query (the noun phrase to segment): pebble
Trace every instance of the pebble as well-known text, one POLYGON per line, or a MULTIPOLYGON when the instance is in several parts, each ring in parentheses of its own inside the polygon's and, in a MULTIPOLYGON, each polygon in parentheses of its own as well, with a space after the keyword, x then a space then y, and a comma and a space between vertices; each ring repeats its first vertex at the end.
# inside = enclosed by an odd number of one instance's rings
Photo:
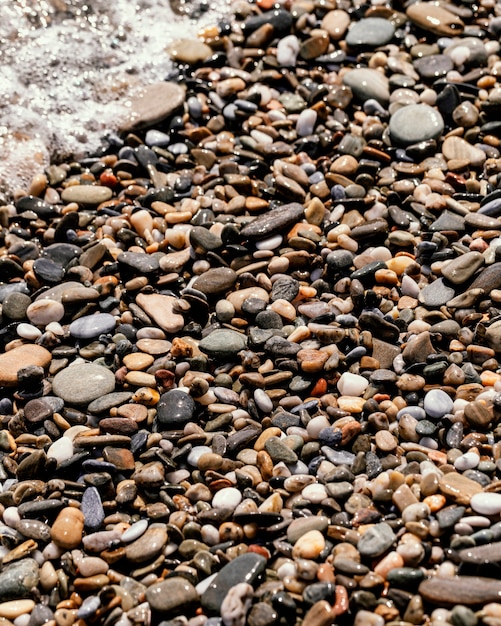
POLYGON ((115 318, 112 315, 105 313, 100 314, 85 316, 79 318, 70 324, 69 330, 71 335, 78 339, 90 339, 110 332, 115 328, 116 322, 115 318))
POLYGON ((199 597, 195 588, 189 581, 179 576, 175 576, 154 584, 148 587, 146 591, 146 599, 154 611, 156 611, 162 615, 167 615, 188 607, 194 602, 198 601, 199 597))
POLYGON ((115 376, 109 370, 102 366, 91 363, 83 363, 68 367, 58 372, 54 378, 52 386, 54 394, 67 402, 77 405, 85 405, 108 393, 115 391, 115 376))
POLYGON ((33 344, 26 344, 12 349, 0 355, 0 386, 5 387, 12 387, 18 384, 18 375, 19 371, 28 366, 36 366, 45 368, 50 364, 52 356, 50 352, 41 346, 33 344))
POLYGON ((484 515, 498 515, 501 511, 501 494, 495 493, 477 493, 472 496, 470 503, 471 508, 477 513, 484 515))
POLYGON ((394 25, 389 21, 380 17, 368 17, 357 22, 353 22, 349 28, 345 40, 347 45, 353 47, 374 47, 383 46, 392 40, 394 33, 394 25))
POLYGON ((390 95, 389 90, 389 82, 385 75, 375 69, 361 68, 348 70, 343 78, 344 84, 351 88, 354 94, 359 100, 364 101, 372 98, 384 106, 388 103, 390 95))
POLYGON ((433 108, 425 104, 410 104, 398 109, 391 117, 389 123, 389 131, 392 138, 396 143, 405 146, 436 138, 441 135, 444 129, 444 122, 440 113, 433 108))

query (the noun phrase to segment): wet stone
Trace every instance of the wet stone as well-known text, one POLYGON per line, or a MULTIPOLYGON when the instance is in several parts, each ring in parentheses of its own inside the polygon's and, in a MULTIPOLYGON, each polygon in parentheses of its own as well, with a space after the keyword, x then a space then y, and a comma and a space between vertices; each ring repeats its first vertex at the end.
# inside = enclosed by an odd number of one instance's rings
POLYGON ((115 317, 107 313, 100 313, 98 314, 81 317, 70 324, 70 332, 75 338, 82 339, 90 339, 110 332, 115 328, 116 322, 115 317))
POLYGON ((438 137, 443 131, 444 127, 444 123, 440 113, 430 106, 423 104, 412 104, 399 109, 390 117, 389 128, 390 134, 393 140, 398 144, 406 146, 438 137))
POLYGON ((388 20, 377 17, 369 17, 353 23, 349 28, 345 40, 347 45, 353 47, 376 47, 385 45, 393 38, 394 32, 394 27, 388 20))
POLYGON ((153 610, 161 614, 177 613, 181 610, 187 608, 193 603, 198 601, 199 597, 197 592, 191 583, 184 578, 180 577, 173 577, 151 585, 146 592, 146 598, 153 610))
POLYGON ((212 332, 200 342, 199 346, 200 350, 209 356, 216 359, 221 359, 234 358, 240 351, 245 349, 247 344, 247 340, 246 336, 235 331, 222 329, 212 332))
POLYGON ((191 396, 181 390, 174 389, 162 395, 157 406, 157 417, 159 424, 168 428, 177 428, 182 427, 187 423, 192 420, 195 410, 195 403, 191 396))
POLYGON ((38 585, 39 579, 39 567, 36 561, 31 558, 25 558, 7 565, 0 571, 0 601, 6 601, 29 597, 32 590, 38 585))
POLYGON ((388 524, 383 522, 384 523, 377 524, 369 528, 360 539, 357 545, 358 550, 362 556, 373 558, 381 555, 389 549, 396 539, 394 532, 388 524))
POLYGON ((263 572, 266 565, 266 560, 263 556, 253 553, 248 553, 236 558, 222 568, 201 597, 201 603, 205 610, 210 614, 217 614, 221 606, 223 600, 231 587, 238 583, 245 582, 252 585, 259 577, 263 572))

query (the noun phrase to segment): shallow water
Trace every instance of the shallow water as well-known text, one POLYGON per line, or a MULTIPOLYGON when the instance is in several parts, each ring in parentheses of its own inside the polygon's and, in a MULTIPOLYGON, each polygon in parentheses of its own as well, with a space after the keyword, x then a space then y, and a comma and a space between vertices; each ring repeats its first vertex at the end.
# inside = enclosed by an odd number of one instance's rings
POLYGON ((212 0, 206 5, 198 1, 138 0, 25 0, 0 0, 0 199, 7 200, 15 189, 25 187, 36 173, 43 171, 50 161, 82 156, 99 148, 104 136, 117 128, 126 115, 129 97, 147 83, 163 79, 171 66, 165 47, 176 38, 195 35, 199 28, 220 18, 229 4, 228 0, 212 0))

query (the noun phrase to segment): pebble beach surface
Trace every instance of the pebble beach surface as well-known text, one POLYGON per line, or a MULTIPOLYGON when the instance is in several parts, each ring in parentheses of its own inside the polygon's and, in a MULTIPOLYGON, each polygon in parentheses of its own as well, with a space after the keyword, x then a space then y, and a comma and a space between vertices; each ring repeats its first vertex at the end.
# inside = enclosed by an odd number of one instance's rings
POLYGON ((128 118, 99 153, 79 160, 53 163, 0 208, 0 389, 0 625, 15 626, 272 626, 300 624, 307 626, 499 626, 501 622, 501 168, 500 7, 493 2, 383 4, 301 0, 275 3, 232 2, 234 15, 172 44, 166 53, 176 65, 165 81, 152 83, 131 100, 128 118))

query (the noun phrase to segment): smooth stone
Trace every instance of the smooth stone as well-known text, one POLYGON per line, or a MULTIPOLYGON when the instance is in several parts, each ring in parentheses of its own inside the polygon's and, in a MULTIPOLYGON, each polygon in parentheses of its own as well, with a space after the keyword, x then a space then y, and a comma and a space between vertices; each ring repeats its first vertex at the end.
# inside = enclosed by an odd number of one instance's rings
POLYGON ((27 317, 31 323, 37 326, 46 326, 52 322, 58 322, 63 318, 65 313, 64 306, 59 302, 48 299, 44 299, 32 303, 27 307, 26 314, 27 317))
POLYGON ((444 122, 442 117, 437 110, 425 104, 410 104, 399 109, 390 117, 389 126, 389 130, 392 140, 401 145, 406 146, 430 139, 434 139, 440 136, 444 129, 444 122))
POLYGON ((355 97, 363 102, 369 99, 374 99, 384 106, 388 103, 390 95, 389 88, 389 82, 385 75, 378 71, 373 69, 363 68, 356 68, 346 72, 343 77, 343 82, 346 86, 350 87, 355 97))
POLYGON ((151 126, 161 121, 173 113, 182 106, 185 100, 185 86, 172 82, 157 82, 149 85, 143 88, 138 95, 132 98, 131 100, 129 117, 123 125, 123 130, 129 130, 140 127, 151 126))
POLYGON ((167 543, 168 537, 166 529, 161 527, 151 527, 146 530, 142 536, 126 546, 125 551, 126 558, 133 563, 140 563, 151 560, 158 556, 167 543))
POLYGON ((301 220, 304 214, 304 208, 300 203, 293 202, 270 210, 265 213, 260 215, 250 223, 243 227, 240 233, 243 238, 250 239, 262 239, 269 237, 290 227, 301 220))
POLYGON ((353 22, 349 28, 345 40, 347 45, 353 47, 375 47, 382 46, 389 42, 393 37, 395 30, 393 25, 388 19, 377 17, 364 18, 357 22, 353 22))
POLYGON ((53 381, 53 393, 71 405, 86 405, 96 399, 115 390, 115 377, 111 371, 102 366, 91 363, 84 363, 74 365, 66 368, 57 373, 53 381))
POLYGON ((317 530, 310 530, 299 538, 294 545, 293 552, 292 551, 293 558, 304 559, 316 559, 324 549, 326 544, 323 534, 317 530))
POLYGON ((442 152, 445 158, 450 161, 455 160, 466 161, 467 164, 473 166, 481 166, 485 161, 487 157, 486 153, 482 150, 474 146, 461 137, 452 136, 445 139, 442 145, 442 152))
POLYGON ((31 303, 31 298, 26 294, 19 292, 12 292, 7 295, 2 304, 2 315, 12 320, 24 320, 27 316, 27 312, 31 303))
POLYGON ((382 522, 368 528, 368 529, 362 536, 357 544, 357 548, 361 555, 373 558, 381 555, 387 551, 392 545, 396 539, 396 536, 389 524, 382 522))
POLYGON ((440 577, 436 576, 423 581, 418 588, 418 593, 427 601, 440 606, 444 606, 460 604, 469 606, 476 605, 484 605, 491 602, 498 603, 501 598, 501 580, 471 576, 440 577))
POLYGON ((121 392, 114 392, 103 395, 95 399, 88 405, 87 410, 95 416, 110 410, 112 408, 128 403, 133 394, 127 391, 121 392))
POLYGON ((126 251, 118 255, 117 260, 125 274, 132 272, 146 275, 155 273, 160 269, 159 260, 155 257, 148 254, 126 251))
POLYGON ((442 54, 438 54, 434 55, 429 55, 416 59, 412 64, 422 78, 427 79, 433 78, 436 79, 446 75, 450 71, 455 67, 452 60, 449 56, 442 54))
POLYGON ((157 294, 151 294, 139 293, 136 298, 136 303, 157 323, 160 328, 170 334, 174 334, 183 329, 185 323, 183 316, 174 312, 174 307, 178 299, 172 296, 157 294))
POLYGON ((61 199, 68 204, 73 202, 87 206, 94 206, 111 199, 113 193, 110 187, 96 185, 73 185, 64 189, 61 194, 61 199))
POLYGON ((58 465, 66 460, 70 459, 73 455, 74 449, 72 441, 67 437, 61 437, 52 444, 47 451, 47 458, 53 458, 57 460, 58 465))
POLYGON ((39 582, 39 567, 37 562, 31 558, 25 558, 4 566, 0 574, 0 600, 1 602, 14 600, 29 597, 35 587, 36 588, 39 582))
POLYGON ((186 578, 175 576, 153 584, 146 589, 146 600, 154 611, 167 614, 173 612, 177 612, 185 608, 192 606, 199 601, 199 596, 195 588, 186 578))
POLYGON ((313 530, 323 533, 327 528, 329 524, 329 519, 324 516, 314 516, 294 519, 287 528, 287 539, 291 544, 295 544, 301 536, 313 530))
POLYGON ((416 2, 408 7, 406 11, 407 17, 415 24, 421 28, 434 34, 440 36, 449 36, 451 37, 460 35, 464 27, 462 20, 453 13, 442 7, 432 2, 416 2))
POLYGON ((485 293, 489 293, 493 290, 501 288, 501 262, 497 262, 482 269, 480 273, 476 277, 469 287, 470 290, 475 289, 483 289, 485 293))
POLYGON ((172 43, 168 48, 168 52, 172 59, 178 62, 193 65, 202 62, 212 55, 212 48, 198 39, 181 39, 172 43))
POLYGON ((454 403, 451 397, 447 393, 440 389, 433 389, 426 393, 423 406, 427 414, 434 419, 440 419, 445 415, 453 412, 454 403))
POLYGON ((457 504, 462 505, 469 505, 472 497, 476 494, 482 494, 483 492, 482 486, 477 482, 463 475, 456 472, 451 472, 446 474, 439 479, 439 488, 442 493, 447 496, 457 504))
POLYGON ((350 24, 350 16, 345 10, 334 9, 325 14, 321 23, 321 28, 328 32, 329 36, 335 41, 340 40, 344 35, 350 24))
POLYGON ((218 508, 234 510, 242 500, 242 495, 238 489, 232 487, 228 487, 220 490, 215 494, 213 498, 212 503, 213 508, 218 508))
POLYGON ((165 425, 170 428, 177 428, 182 427, 192 420, 194 415, 196 406, 192 397, 185 392, 179 389, 173 389, 161 395, 160 399, 157 405, 157 418, 160 424, 165 425))
POLYGON ((255 553, 249 552, 235 558, 223 567, 202 595, 201 600, 202 607, 210 614, 218 614, 220 610, 222 602, 231 587, 239 583, 244 582, 252 585, 264 571, 268 561, 262 556, 255 553))
POLYGON ((501 562, 501 542, 496 542, 483 545, 467 548, 460 551, 458 556, 462 562, 471 563, 478 565, 486 565, 501 562))
POLYGON ((365 377, 345 371, 341 376, 337 383, 338 390, 342 395, 353 396, 361 396, 365 391, 368 386, 369 382, 365 377))
POLYGON ((501 493, 491 493, 487 492, 485 493, 478 493, 473 495, 470 501, 471 508, 477 513, 484 515, 498 515, 501 511, 501 493))
POLYGON ((246 335, 227 329, 217 329, 202 339, 199 344, 199 349, 210 357, 221 360, 235 358, 240 351, 245 349, 247 345, 247 339, 246 335))
POLYGON ((26 344, 12 349, 0 355, 0 387, 12 387, 18 385, 18 371, 29 366, 36 366, 45 368, 50 364, 52 357, 51 353, 41 346, 32 344, 26 344))
POLYGON ((110 333, 115 328, 116 324, 115 317, 107 313, 100 313, 81 317, 72 322, 69 327, 70 334, 78 339, 88 339, 97 337, 102 334, 110 333))
POLYGON ((441 273, 448 281, 456 285, 462 284, 472 277, 475 272, 484 264, 484 257, 480 252, 470 251, 454 259, 443 268, 441 273))
POLYGON ((196 278, 192 285, 194 289, 196 289, 207 295, 220 295, 233 288, 237 280, 237 275, 235 271, 229 268, 222 267, 220 268, 213 268, 204 273, 200 276, 196 278))

